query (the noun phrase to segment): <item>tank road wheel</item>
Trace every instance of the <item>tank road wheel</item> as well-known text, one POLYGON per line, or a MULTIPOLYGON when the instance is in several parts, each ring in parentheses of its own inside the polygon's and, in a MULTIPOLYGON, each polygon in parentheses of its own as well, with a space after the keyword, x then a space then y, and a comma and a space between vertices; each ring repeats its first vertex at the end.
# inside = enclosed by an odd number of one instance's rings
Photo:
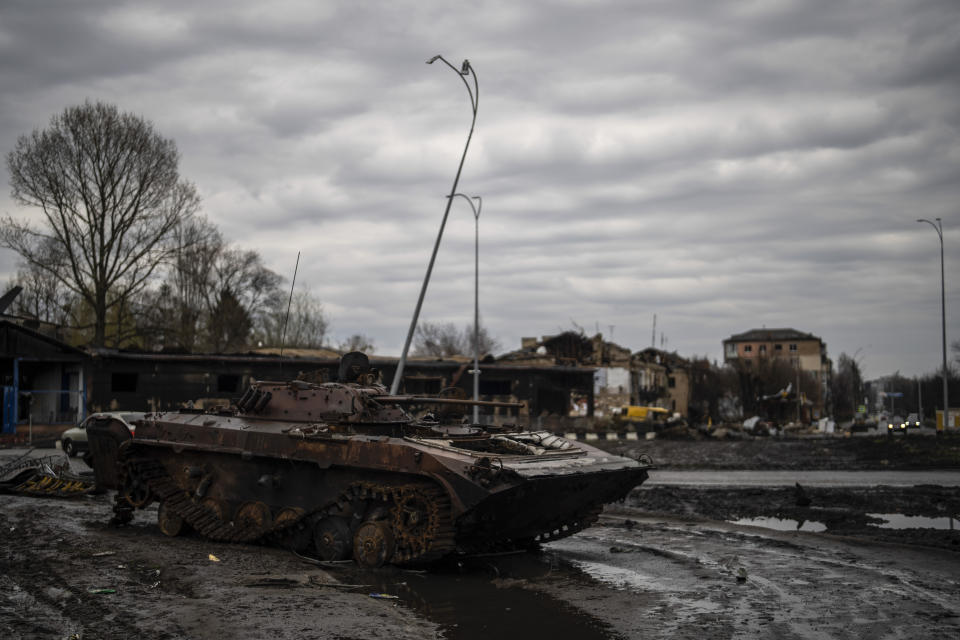
POLYGON ((283 509, 279 512, 274 520, 274 525, 279 528, 287 527, 298 521, 304 515, 304 510, 296 507, 288 507, 283 509))
POLYGON ((388 524, 384 521, 367 521, 360 526, 354 535, 353 556, 358 565, 367 568, 378 568, 390 560, 394 552, 394 537, 388 524))
POLYGON ((210 497, 205 497, 199 504, 211 512, 222 522, 228 522, 228 512, 226 506, 218 499, 210 497))
POLYGON ((392 511, 393 519, 393 529, 396 534, 396 543, 402 557, 406 556, 415 557, 425 553, 430 548, 431 544, 438 532, 440 519, 438 505, 427 496, 417 491, 403 494, 397 501, 396 505, 392 511))
POLYGON ((351 535, 348 523, 344 518, 337 516, 328 516, 318 521, 313 528, 313 543, 319 557, 325 561, 335 561, 348 559, 351 555, 352 547, 351 535))
POLYGON ((301 521, 305 510, 295 507, 288 507, 281 510, 274 519, 274 525, 277 540, 281 546, 298 552, 306 550, 312 541, 312 530, 301 521))
POLYGON ((136 508, 142 508, 146 506, 150 503, 152 496, 148 484, 135 472, 130 472, 126 477, 122 494, 128 503, 136 508))
POLYGON ((237 526, 243 529, 249 528, 262 535, 271 529, 273 523, 269 506, 262 502, 257 501, 255 502, 247 502, 241 505, 236 514, 234 520, 237 526))
POLYGON ((184 519, 173 510, 169 505, 169 501, 163 501, 160 505, 158 511, 158 525, 161 531, 166 535, 174 538, 184 532, 186 528, 184 519))

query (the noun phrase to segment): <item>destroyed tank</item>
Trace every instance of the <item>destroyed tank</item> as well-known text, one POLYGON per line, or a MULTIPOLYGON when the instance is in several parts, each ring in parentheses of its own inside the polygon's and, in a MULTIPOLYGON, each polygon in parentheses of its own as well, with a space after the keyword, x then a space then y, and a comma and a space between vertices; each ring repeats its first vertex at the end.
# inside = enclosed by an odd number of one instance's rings
POLYGON ((425 564, 455 553, 486 553, 525 548, 572 534, 596 522, 603 505, 620 499, 647 478, 650 461, 622 458, 547 432, 468 424, 444 424, 431 413, 415 419, 405 407, 522 406, 513 403, 479 402, 453 398, 390 395, 362 353, 342 357, 338 382, 254 382, 230 409, 214 411, 187 410, 147 414, 132 433, 123 423, 106 418, 87 427, 97 486, 115 490, 114 522, 130 522, 135 511, 157 501, 159 529, 171 537, 193 530, 210 539, 233 542, 274 542, 329 561, 353 558, 362 566, 425 564))

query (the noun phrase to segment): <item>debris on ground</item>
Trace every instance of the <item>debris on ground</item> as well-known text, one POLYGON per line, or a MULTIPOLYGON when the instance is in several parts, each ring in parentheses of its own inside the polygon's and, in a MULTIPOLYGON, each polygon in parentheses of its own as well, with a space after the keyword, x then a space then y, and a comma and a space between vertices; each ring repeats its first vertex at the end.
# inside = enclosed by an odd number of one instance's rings
POLYGON ((93 477, 83 477, 71 471, 69 458, 62 453, 38 457, 30 457, 31 450, 17 459, 0 467, 0 493, 12 493, 50 497, 72 497, 89 493, 94 489, 93 477))

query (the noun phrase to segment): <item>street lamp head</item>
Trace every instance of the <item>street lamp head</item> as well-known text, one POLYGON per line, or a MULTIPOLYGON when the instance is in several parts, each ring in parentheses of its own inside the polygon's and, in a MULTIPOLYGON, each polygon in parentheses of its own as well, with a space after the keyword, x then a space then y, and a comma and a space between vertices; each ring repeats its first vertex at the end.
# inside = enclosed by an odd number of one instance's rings
POLYGON ((462 66, 460 71, 461 75, 467 76, 470 73, 471 67, 469 60, 465 59, 462 64, 462 66))
POLYGON ((432 64, 436 61, 441 58, 441 55, 436 55, 426 61, 426 64, 432 64))

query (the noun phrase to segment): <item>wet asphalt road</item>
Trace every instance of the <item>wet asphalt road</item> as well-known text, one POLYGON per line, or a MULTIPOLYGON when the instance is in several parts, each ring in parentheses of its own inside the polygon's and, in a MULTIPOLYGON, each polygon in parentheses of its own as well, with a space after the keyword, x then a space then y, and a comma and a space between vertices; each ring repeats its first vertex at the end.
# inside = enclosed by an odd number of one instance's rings
POLYGON ((797 482, 805 486, 830 486, 845 487, 937 485, 955 487, 960 485, 960 470, 912 471, 804 471, 788 470, 752 471, 730 470, 721 471, 701 470, 654 470, 645 485, 668 485, 754 487, 792 486, 797 482))

